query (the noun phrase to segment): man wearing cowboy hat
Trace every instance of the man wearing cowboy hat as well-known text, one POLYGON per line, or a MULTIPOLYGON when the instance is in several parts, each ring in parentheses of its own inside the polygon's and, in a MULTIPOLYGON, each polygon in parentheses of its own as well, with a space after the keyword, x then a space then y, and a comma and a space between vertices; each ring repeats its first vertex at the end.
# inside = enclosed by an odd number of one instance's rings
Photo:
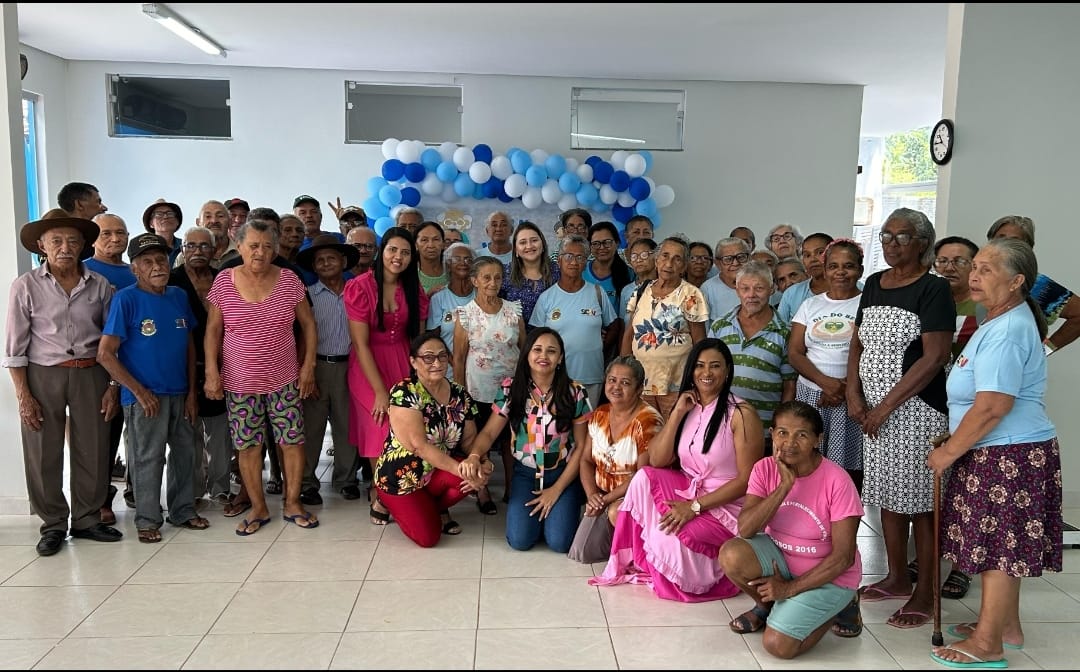
POLYGON ((322 503, 316 471, 322 449, 327 420, 330 420, 334 449, 333 488, 346 499, 357 499, 361 496, 357 474, 360 462, 357 447, 349 444, 349 392, 347 382, 348 359, 352 347, 343 299, 345 269, 355 267, 359 258, 359 251, 353 246, 341 243, 334 234, 323 234, 315 237, 310 246, 297 254, 297 263, 301 268, 314 272, 319 279, 308 288, 316 325, 317 350, 315 374, 316 392, 303 401, 306 460, 306 465, 300 498, 305 505, 318 505, 322 503))
POLYGON ((7 327, 6 350, 1 364, 9 369, 18 399, 26 480, 31 509, 42 519, 37 552, 45 557, 59 552, 70 528, 71 536, 107 542, 121 540, 122 533, 101 523, 100 512, 112 466, 109 462, 109 424, 118 411, 118 387, 111 385, 108 373, 97 363, 96 354, 114 290, 103 276, 88 270, 81 261, 88 257, 100 230, 91 220, 73 217, 59 208, 22 227, 19 238, 25 249, 45 256, 43 265, 16 278, 11 287, 7 327), (64 454, 66 423, 70 422, 71 505, 64 496, 64 454))
POLYGON ((162 199, 158 199, 144 210, 142 217, 142 222, 147 233, 153 233, 162 237, 170 248, 169 258, 171 267, 175 262, 182 249, 182 241, 175 235, 183 222, 183 214, 179 205, 162 199))

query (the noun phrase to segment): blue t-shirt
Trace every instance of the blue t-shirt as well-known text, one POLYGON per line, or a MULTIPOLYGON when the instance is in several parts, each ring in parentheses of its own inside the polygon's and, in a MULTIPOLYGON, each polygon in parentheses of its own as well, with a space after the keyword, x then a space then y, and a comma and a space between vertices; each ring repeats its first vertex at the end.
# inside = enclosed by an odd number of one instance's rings
POLYGON ((94 258, 90 258, 84 261, 87 268, 105 277, 109 284, 113 286, 115 292, 137 283, 129 264, 122 264, 118 265, 104 262, 94 258))
POLYGON ((1056 436, 1056 430, 1046 414, 1044 400, 1047 380, 1046 358, 1036 325, 1028 305, 1024 303, 997 317, 983 323, 975 332, 953 366, 947 381, 950 432, 955 432, 965 414, 973 405, 977 392, 996 392, 1012 396, 1016 399, 1011 410, 975 444, 975 448, 1045 441, 1056 436))
MULTIPOLYGON (((188 341, 196 322, 184 291, 178 287, 168 286, 164 295, 152 294, 133 285, 116 293, 112 301, 108 318, 102 333, 119 338, 118 359, 132 376, 155 395, 181 395, 188 393, 187 360, 188 341)), ((126 406, 137 402, 135 396, 125 386, 121 391, 121 403, 126 406)))
POLYGON ((582 385, 590 385, 602 382, 604 374, 604 357, 601 329, 612 323, 617 317, 607 295, 598 289, 597 285, 588 282, 576 292, 570 293, 555 285, 544 291, 538 299, 529 322, 534 327, 548 326, 559 333, 566 348, 565 357, 568 376, 582 385))

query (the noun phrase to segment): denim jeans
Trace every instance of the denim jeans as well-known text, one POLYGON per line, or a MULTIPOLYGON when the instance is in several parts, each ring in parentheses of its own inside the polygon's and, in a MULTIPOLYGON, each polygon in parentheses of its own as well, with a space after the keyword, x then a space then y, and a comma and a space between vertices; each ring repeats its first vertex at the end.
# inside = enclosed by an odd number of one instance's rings
MULTIPOLYGON (((535 507, 528 507, 524 504, 537 496, 534 492, 537 488, 536 470, 515 460, 513 467, 513 477, 506 517, 506 538, 510 546, 517 550, 530 550, 542 537, 551 550, 564 554, 569 551, 578 528, 585 499, 580 480, 575 478, 563 492, 544 520, 540 522, 539 515, 529 515, 535 507)), ((565 463, 554 470, 545 471, 543 484, 549 488, 559 479, 566 467, 565 463)))
POLYGON ((195 517, 193 494, 194 466, 194 427, 184 416, 184 395, 158 395, 160 407, 156 417, 147 417, 139 403, 124 406, 125 433, 136 504, 135 525, 137 529, 158 529, 163 523, 160 505, 162 474, 166 464, 166 443, 169 448, 166 479, 166 497, 169 519, 178 524, 195 517))

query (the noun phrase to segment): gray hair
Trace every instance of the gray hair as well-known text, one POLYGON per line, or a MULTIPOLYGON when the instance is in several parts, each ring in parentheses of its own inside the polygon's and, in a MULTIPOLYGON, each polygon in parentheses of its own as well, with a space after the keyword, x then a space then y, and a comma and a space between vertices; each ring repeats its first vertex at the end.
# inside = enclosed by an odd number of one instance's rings
POLYGON ((630 369, 632 376, 635 381, 635 389, 642 389, 645 378, 645 373, 642 365, 638 359, 632 355, 624 355, 613 358, 608 364, 605 369, 605 380, 615 366, 624 366, 630 369))
POLYGON ((277 223, 271 219, 253 219, 249 218, 240 228, 236 235, 236 241, 238 246, 242 244, 246 238, 247 234, 252 231, 270 234, 272 244, 276 250, 278 243, 278 234, 277 223))
POLYGON ((100 213, 94 216, 92 219, 93 222, 100 224, 101 220, 108 218, 114 219, 120 222, 126 229, 127 227, 126 223, 124 219, 118 215, 111 213, 105 212, 107 213, 100 213))
POLYGON ((476 278, 482 268, 492 265, 497 266, 504 275, 505 271, 503 264, 495 257, 488 255, 482 255, 474 259, 470 275, 471 277, 476 278))
POLYGON ((784 265, 794 265, 804 274, 806 274, 806 269, 801 259, 793 256, 789 256, 779 260, 776 267, 778 269, 784 265))
POLYGON ((418 208, 407 206, 399 209, 394 218, 395 227, 398 223, 403 214, 418 214, 423 222, 423 214, 418 208))
POLYGON ((297 216, 291 213, 285 213, 280 216, 280 222, 279 226, 287 220, 294 220, 299 223, 303 226, 302 220, 297 216))
POLYGON ((755 277, 764 281, 770 287, 774 287, 774 277, 771 269, 763 262, 750 260, 741 267, 736 274, 736 282, 747 276, 755 277))
POLYGON ((216 245, 216 237, 213 231, 204 227, 190 227, 184 232, 183 241, 187 243, 190 236, 193 232, 198 233, 204 233, 209 236, 210 245, 216 245))
POLYGON ((564 251, 567 246, 571 244, 577 244, 583 247, 587 257, 591 248, 589 242, 582 236, 573 235, 561 239, 559 246, 559 252, 564 251))
POLYGON ((768 249, 764 248, 759 248, 751 251, 751 257, 755 256, 753 255, 763 254, 771 258, 773 262, 774 266, 778 266, 781 262, 778 256, 772 251, 768 249))
POLYGON ((662 240, 657 247, 657 251, 665 244, 671 244, 680 246, 682 249, 682 259, 684 263, 688 263, 689 249, 689 241, 683 236, 681 234, 670 236, 662 240))
POLYGON ((1007 225, 1011 225, 1015 226, 1021 230, 1022 238, 1027 244, 1033 248, 1035 243, 1034 224, 1032 219, 1028 217, 1017 215, 1007 215, 996 220, 991 226, 987 233, 987 239, 993 239, 1001 228, 1007 225))
POLYGON ((714 253, 716 257, 721 257, 721 248, 729 246, 738 245, 741 249, 741 251, 749 254, 751 250, 747 242, 741 238, 729 236, 718 241, 714 249, 714 253))
POLYGON ((923 212, 904 207, 894 210, 882 223, 887 223, 893 220, 899 220, 910 224, 916 232, 916 236, 926 241, 926 246, 919 260, 922 266, 928 267, 933 264, 936 233, 932 223, 923 212))
POLYGON ((470 258, 474 258, 475 254, 470 246, 462 242, 453 243, 444 250, 443 259, 444 264, 449 265, 451 257, 456 255, 454 254, 459 251, 464 251, 468 252, 470 258))
POLYGON ((796 245, 796 249, 800 252, 804 238, 797 226, 787 223, 782 223, 774 226, 770 229, 765 237, 765 244, 768 246, 772 235, 782 228, 789 228, 793 234, 796 245))
POLYGON ((1020 289, 1022 295, 1033 314, 1041 340, 1046 338, 1048 330, 1044 312, 1031 294, 1038 272, 1037 260, 1032 247, 1022 240, 1005 238, 991 238, 982 248, 980 253, 988 251, 997 252, 1004 268, 1008 274, 1023 276, 1024 280, 1020 289))

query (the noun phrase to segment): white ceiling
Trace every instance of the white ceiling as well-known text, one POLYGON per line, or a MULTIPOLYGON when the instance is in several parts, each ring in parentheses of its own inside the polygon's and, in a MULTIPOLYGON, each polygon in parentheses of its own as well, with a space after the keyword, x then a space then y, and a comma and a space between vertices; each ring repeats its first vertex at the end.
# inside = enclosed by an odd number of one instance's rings
POLYGON ((928 125, 940 117, 945 58, 947 4, 693 4, 507 3, 492 5, 438 3, 288 4, 177 3, 168 6, 228 50, 227 59, 206 56, 142 14, 141 3, 84 4, 18 3, 20 42, 67 59, 442 73, 531 75, 567 77, 865 84, 862 135, 879 135, 928 125))

